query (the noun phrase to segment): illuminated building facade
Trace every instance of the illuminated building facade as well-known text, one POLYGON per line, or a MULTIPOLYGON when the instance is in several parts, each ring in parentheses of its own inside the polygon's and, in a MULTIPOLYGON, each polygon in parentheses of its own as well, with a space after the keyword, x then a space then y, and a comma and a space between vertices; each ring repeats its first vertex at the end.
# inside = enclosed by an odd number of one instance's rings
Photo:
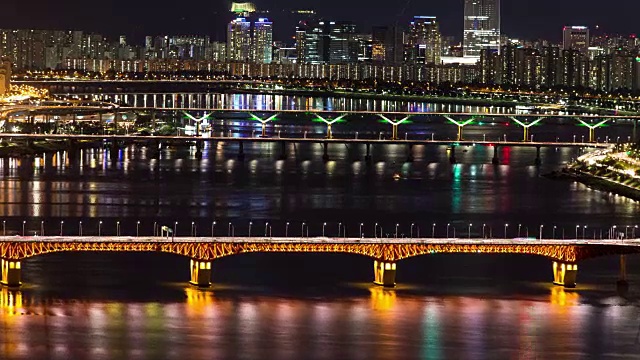
POLYGON ((251 58, 251 23, 244 18, 238 18, 231 21, 228 26, 227 37, 227 61, 234 62, 248 62, 251 58))
POLYGON ((463 45, 465 57, 479 57, 483 49, 494 49, 500 52, 500 28, 501 24, 500 17, 500 0, 465 0, 464 5, 464 22, 463 45))
POLYGON ((438 64, 441 62, 442 50, 442 37, 439 28, 439 24, 435 16, 416 16, 410 24, 406 45, 406 59, 408 63, 419 64, 438 64))
POLYGON ((273 23, 266 18, 259 18, 254 24, 252 44, 252 58, 253 62, 258 63, 269 64, 272 62, 273 54, 273 23))
POLYGON ((8 58, 0 58, 0 96, 5 95, 10 89, 10 82, 12 71, 12 65, 8 58))
POLYGON ((563 29, 563 50, 576 50, 582 54, 587 54, 590 45, 589 38, 589 31, 588 27, 582 26, 565 26, 563 29))

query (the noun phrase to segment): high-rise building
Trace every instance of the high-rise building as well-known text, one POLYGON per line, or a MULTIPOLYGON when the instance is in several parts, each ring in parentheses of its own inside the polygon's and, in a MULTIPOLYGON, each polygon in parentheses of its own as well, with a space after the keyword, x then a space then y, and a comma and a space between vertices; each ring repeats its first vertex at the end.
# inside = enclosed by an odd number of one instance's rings
POLYGON ((463 44, 465 57, 479 57, 483 49, 495 49, 500 51, 500 0, 465 0, 464 7, 464 23, 463 44))
POLYGON ((227 60, 233 62, 248 62, 251 57, 251 23, 244 18, 238 18, 231 21, 228 26, 227 37, 227 60))
POLYGON ((300 30, 304 29, 304 41, 303 39, 304 46, 302 56, 299 55, 299 62, 311 64, 320 64, 328 61, 329 57, 329 22, 321 21, 310 21, 305 24, 304 27, 299 28, 300 30))
POLYGON ((409 27, 408 35, 406 43, 407 47, 405 56, 408 63, 415 64, 440 64, 442 53, 442 39, 437 19, 433 16, 415 16, 409 27))
POLYGON ((10 82, 12 71, 12 66, 9 58, 0 58, 0 95, 3 95, 10 91, 10 82))
POLYGON ((589 31, 588 27, 582 26, 565 26, 563 29, 563 50, 576 50, 582 54, 587 55, 590 44, 589 39, 589 31))
POLYGON ((252 58, 253 62, 258 63, 269 64, 272 62, 273 54, 273 23, 266 18, 259 18, 254 24, 252 44, 252 58))
POLYGON ((337 22, 331 21, 329 24, 329 63, 334 64, 344 64, 357 62, 358 56, 358 43, 355 37, 356 33, 356 25, 351 22, 337 22))

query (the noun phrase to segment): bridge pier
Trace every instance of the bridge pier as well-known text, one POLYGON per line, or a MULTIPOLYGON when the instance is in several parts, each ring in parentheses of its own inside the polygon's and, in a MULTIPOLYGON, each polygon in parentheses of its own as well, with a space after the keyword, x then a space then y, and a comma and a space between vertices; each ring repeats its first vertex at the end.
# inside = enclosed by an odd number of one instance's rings
POLYGON ((382 261, 374 260, 374 284, 386 287, 396 287, 396 262, 386 262, 382 261))
POLYGON ((239 148, 238 157, 237 155, 238 160, 242 161, 245 159, 244 146, 244 142, 240 141, 239 141, 239 148))
POLYGON ((450 147, 450 151, 449 160, 451 164, 456 164, 457 162, 455 150, 455 145, 453 145, 450 147))
POLYGON ((536 158, 534 162, 536 166, 540 166, 541 164, 541 148, 540 146, 536 146, 536 158))
POLYGON ((492 164, 494 165, 498 165, 500 164, 499 153, 499 146, 495 145, 494 146, 494 152, 492 160, 492 164))
POLYGON ((280 143, 281 147, 281 153, 279 159, 282 160, 286 160, 287 158, 287 145, 285 141, 283 141, 280 143))
POLYGON ((195 155, 196 159, 202 159, 203 155, 203 151, 202 150, 204 145, 202 141, 196 141, 195 146, 196 144, 196 151, 195 155))
POLYGON ((192 259, 190 263, 191 273, 191 277, 190 284, 194 285, 194 286, 206 288, 211 286, 211 274, 212 276, 211 261, 201 261, 192 259))
POLYGON ((407 162, 412 163, 410 162, 414 162, 413 149, 413 144, 409 144, 407 150, 407 162))
POLYGON ((328 153, 328 146, 329 146, 328 142, 325 142, 323 145, 324 149, 323 156, 323 161, 328 162, 330 159, 328 153))
POLYGON ((111 141, 109 148, 110 158, 112 162, 116 162, 118 160, 119 156, 119 147, 118 142, 116 138, 112 138, 111 141))
POLYGON ((1 284, 10 287, 17 287, 21 286, 21 265, 20 261, 2 259, 0 263, 2 273, 0 281, 1 284))
POLYGON ((554 281, 552 282, 556 285, 563 286, 566 288, 576 288, 576 282, 578 266, 574 263, 567 263, 559 261, 554 261, 553 264, 554 281))
POLYGON ((371 145, 372 144, 368 143, 366 145, 366 151, 365 160, 366 162, 370 162, 372 158, 370 150, 371 149, 371 145))
POLYGON ((620 255, 620 269, 619 278, 616 284, 617 286, 618 291, 622 292, 626 292, 628 289, 629 284, 628 283, 627 279, 626 266, 626 255, 620 255))

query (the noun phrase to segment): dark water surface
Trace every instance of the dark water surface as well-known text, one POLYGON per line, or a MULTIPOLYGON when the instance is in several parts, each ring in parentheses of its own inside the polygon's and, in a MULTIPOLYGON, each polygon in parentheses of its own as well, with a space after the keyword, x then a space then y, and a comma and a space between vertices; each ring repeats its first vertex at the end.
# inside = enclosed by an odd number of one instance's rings
MULTIPOLYGON (((577 290, 565 290, 551 285, 551 261, 540 257, 505 255, 442 255, 413 258, 398 263, 397 290, 384 290, 371 286, 372 260, 354 255, 254 254, 224 258, 214 262, 213 289, 203 291, 187 287, 189 259, 166 254, 50 254, 23 261, 23 288, 19 291, 2 290, 0 294, 0 359, 229 359, 509 359, 640 358, 638 335, 640 328, 640 258, 629 256, 629 293, 617 294, 618 257, 606 257, 581 262, 577 290)), ((589 189, 579 184, 549 180, 539 175, 558 168, 579 154, 577 149, 542 149, 543 167, 532 166, 536 149, 501 148, 501 166, 490 165, 493 149, 479 146, 458 149, 458 165, 448 164, 446 147, 415 147, 416 162, 406 163, 406 149, 397 145, 375 148, 372 164, 363 163, 363 148, 335 146, 330 151, 332 161, 323 163, 321 146, 290 146, 288 160, 278 161, 279 145, 246 146, 247 160, 236 161, 237 144, 223 143, 205 149, 202 160, 194 159, 194 148, 164 149, 160 160, 149 160, 145 148, 124 148, 115 164, 102 149, 84 150, 80 162, 69 161, 63 153, 32 159, 7 159, 1 164, 0 217, 8 234, 25 233, 59 234, 74 234, 115 235, 119 226, 122 235, 151 234, 154 224, 176 225, 178 235, 225 235, 232 221, 236 235, 247 235, 250 220, 253 234, 262 234, 268 221, 274 236, 282 236, 289 221, 288 235, 300 236, 302 221, 309 225, 310 235, 321 235, 324 221, 326 234, 333 237, 344 224, 349 235, 357 236, 361 222, 366 236, 372 236, 376 222, 382 225, 384 234, 406 236, 413 234, 446 236, 447 227, 459 237, 480 236, 483 230, 502 237, 507 222, 507 236, 538 236, 542 224, 544 238, 576 237, 594 238, 613 225, 631 235, 637 222, 638 202, 589 189)))

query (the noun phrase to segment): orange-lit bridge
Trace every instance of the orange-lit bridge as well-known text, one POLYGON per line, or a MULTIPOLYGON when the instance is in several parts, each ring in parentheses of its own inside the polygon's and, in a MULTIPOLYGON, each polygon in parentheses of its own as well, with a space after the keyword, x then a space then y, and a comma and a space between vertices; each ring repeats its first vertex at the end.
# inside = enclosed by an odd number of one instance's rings
MULTIPOLYGON (((299 238, 229 237, 111 237, 107 236, 95 237, 62 236, 0 237, 0 255, 2 259, 2 284, 12 287, 21 286, 21 260, 40 255, 61 252, 161 252, 181 255, 191 258, 191 284, 205 287, 211 285, 212 261, 227 256, 245 253, 267 252, 352 253, 374 258, 374 283, 385 286, 395 286, 396 264, 400 260, 421 255, 443 253, 510 254, 526 254, 548 257, 553 263, 554 284, 568 287, 575 287, 579 261, 595 257, 610 255, 621 255, 640 253, 640 240, 533 240, 511 239, 442 239, 423 238, 419 239, 367 238, 299 238)), ((621 256, 621 279, 625 277, 625 257, 621 256)))

